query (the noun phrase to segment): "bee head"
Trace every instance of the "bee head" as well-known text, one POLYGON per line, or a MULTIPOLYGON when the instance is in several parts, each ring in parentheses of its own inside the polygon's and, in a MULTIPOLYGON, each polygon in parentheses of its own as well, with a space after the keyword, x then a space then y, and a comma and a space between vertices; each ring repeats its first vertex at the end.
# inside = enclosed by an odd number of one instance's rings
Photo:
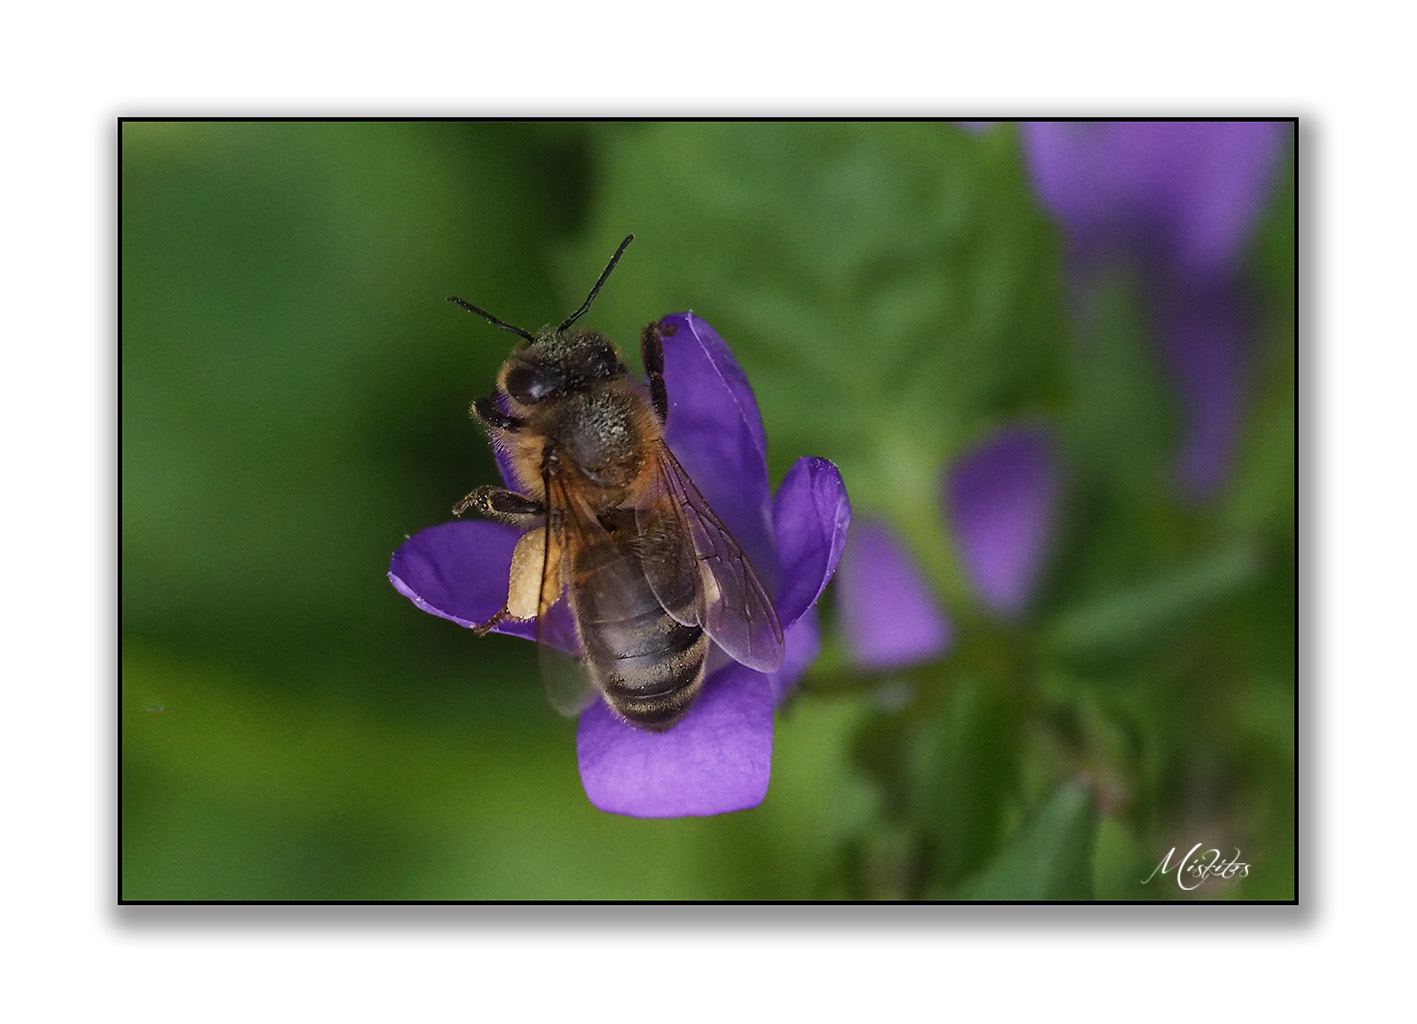
POLYGON ((615 346, 600 333, 589 331, 567 331, 558 329, 545 331, 536 340, 514 352, 505 365, 500 380, 502 387, 513 400, 524 406, 534 405, 552 398, 586 389, 599 382, 615 378, 628 372, 615 346))
POLYGON ((523 405, 533 405, 563 393, 584 389, 598 381, 610 379, 627 372, 618 352, 610 341, 596 332, 571 330, 572 325, 589 307, 634 236, 630 235, 623 240, 579 309, 568 317, 556 328, 547 328, 535 336, 519 327, 506 323, 484 310, 455 296, 449 296, 449 301, 487 320, 500 329, 514 333, 528 343, 519 347, 504 366, 499 381, 511 399, 523 405))

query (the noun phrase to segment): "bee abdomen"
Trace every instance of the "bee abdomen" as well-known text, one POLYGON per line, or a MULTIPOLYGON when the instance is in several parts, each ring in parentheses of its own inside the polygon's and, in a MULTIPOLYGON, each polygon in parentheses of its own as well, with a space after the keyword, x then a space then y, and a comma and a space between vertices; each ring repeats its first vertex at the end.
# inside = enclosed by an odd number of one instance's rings
POLYGON ((592 675, 612 707, 632 723, 648 729, 666 729, 683 717, 702 685, 708 641, 701 627, 680 624, 652 599, 626 618, 606 621, 584 613, 581 617, 582 637, 592 675))

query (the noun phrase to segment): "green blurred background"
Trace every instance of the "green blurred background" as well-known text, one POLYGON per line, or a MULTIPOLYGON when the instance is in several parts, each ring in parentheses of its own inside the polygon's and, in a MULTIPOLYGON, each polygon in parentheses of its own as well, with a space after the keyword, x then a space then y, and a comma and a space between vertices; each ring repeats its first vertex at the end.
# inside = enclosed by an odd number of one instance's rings
POLYGON ((1191 898, 1294 898, 1294 243, 1292 151, 1251 249, 1246 274, 1264 317, 1236 469, 1226 490, 1201 504, 1180 500, 1168 475, 1178 420, 1135 296, 1124 280, 1104 298, 1094 345, 1075 345, 1058 234, 1032 197, 1013 126, 972 134, 949 124, 249 123, 125 122, 121 127, 121 897, 131 900, 1180 898, 1177 885, 1138 885, 1171 846, 1238 847, 1252 867, 1243 881, 1202 886, 1191 898), (545 704, 529 644, 472 634, 417 610, 386 582, 389 555, 408 534, 449 519, 451 502, 496 475, 488 445, 466 406, 487 391, 511 339, 443 302, 453 292, 529 329, 572 311, 621 237, 638 235, 588 319, 637 358, 638 329, 649 319, 693 307, 732 344, 760 398, 774 484, 800 454, 827 456, 841 466, 856 510, 893 523, 951 609, 957 644, 941 661, 884 680, 852 672, 833 633, 831 592, 823 602, 824 655, 778 718, 771 791, 760 809, 713 818, 646 822, 599 813, 585 801, 576 770, 574 727, 545 704), (1069 487, 1045 584, 1028 620, 1007 628, 973 612, 936 505, 942 465, 996 426, 1024 417, 1055 423, 1064 441, 1069 487))

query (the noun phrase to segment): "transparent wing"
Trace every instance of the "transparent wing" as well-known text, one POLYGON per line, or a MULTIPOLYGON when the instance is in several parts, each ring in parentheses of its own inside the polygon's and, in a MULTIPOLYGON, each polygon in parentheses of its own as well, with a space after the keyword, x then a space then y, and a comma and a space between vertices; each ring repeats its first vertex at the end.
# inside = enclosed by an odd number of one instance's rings
POLYGON ((582 648, 568 594, 568 584, 572 577, 572 552, 575 539, 567 533, 581 522, 567 498, 562 483, 548 477, 546 492, 548 512, 543 528, 543 560, 535 631, 539 672, 550 703, 562 716, 575 717, 594 701, 597 692, 582 661, 582 648))
POLYGON ((773 671, 780 667, 784 653, 783 630, 772 602, 752 565, 669 449, 662 442, 656 446, 658 489, 651 501, 635 513, 641 541, 643 568, 658 601, 677 622, 701 626, 714 642, 737 661, 758 671, 773 671))
POLYGON ((658 602, 675 621, 685 625, 700 626, 706 618, 705 593, 698 558, 679 503, 669 486, 660 481, 650 502, 635 510, 636 545, 642 570, 658 602))

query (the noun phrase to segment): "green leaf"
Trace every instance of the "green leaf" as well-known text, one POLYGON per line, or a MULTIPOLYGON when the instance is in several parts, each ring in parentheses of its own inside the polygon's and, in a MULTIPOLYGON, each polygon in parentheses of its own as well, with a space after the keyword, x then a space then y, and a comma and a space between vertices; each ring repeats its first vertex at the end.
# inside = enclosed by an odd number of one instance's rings
POLYGON ((1238 455, 1234 482, 1227 500, 1226 518, 1235 530, 1269 534, 1280 547, 1293 548, 1296 529, 1295 494, 1297 447, 1297 327, 1295 319, 1295 172, 1292 150, 1259 236, 1252 262, 1265 315, 1259 322, 1265 331, 1250 375, 1252 389, 1238 455))
POLYGON ((937 855, 936 877, 948 885, 978 868, 997 845, 1004 830, 1007 799, 1017 791, 1018 752, 1022 742, 1022 724, 1016 703, 1006 694, 1000 680, 957 674, 947 703, 927 734, 921 770, 917 813, 937 855))
POLYGON ((1089 789, 1077 783, 1069 783, 1060 787, 1051 798, 1031 815, 987 868, 958 891, 957 898, 972 900, 1086 900, 1092 898, 1092 857, 1097 831, 1097 821, 1093 796, 1089 789))
POLYGON ((1133 275, 1120 270, 1092 286, 1083 302, 1079 343, 1071 348, 1071 372, 1077 397, 1069 406, 1069 437, 1079 470, 1112 492, 1126 505, 1172 503, 1172 468, 1168 460, 1157 456, 1173 449, 1178 430, 1174 389, 1161 364, 1141 296, 1142 283, 1133 275))
POLYGON ((1136 655, 1174 637, 1185 626, 1215 603, 1239 591, 1258 576, 1262 567, 1258 553, 1250 545, 1241 545, 1209 555, 1189 565, 1116 591, 1064 614, 1050 632, 1050 647, 1064 655, 1086 661, 1116 659, 1136 655))

